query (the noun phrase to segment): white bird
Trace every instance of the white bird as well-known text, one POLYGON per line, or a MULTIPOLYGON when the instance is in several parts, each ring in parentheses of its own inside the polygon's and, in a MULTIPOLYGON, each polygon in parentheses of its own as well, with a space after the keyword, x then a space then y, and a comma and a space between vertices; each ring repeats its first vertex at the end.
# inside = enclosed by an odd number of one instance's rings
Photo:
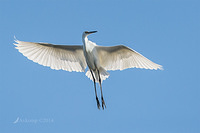
POLYGON ((100 103, 97 96, 96 86, 96 82, 100 83, 101 95, 102 109, 106 107, 102 91, 102 84, 101 86, 102 81, 109 77, 108 70, 123 70, 129 68, 138 68, 153 69, 157 70, 158 69, 162 69, 162 66, 155 63, 146 58, 137 52, 123 45, 111 46, 100 46, 89 40, 88 40, 87 36, 98 31, 90 31, 92 32, 84 31, 82 37, 83 45, 55 45, 47 43, 41 43, 27 42, 16 40, 14 44, 19 51, 20 52, 29 59, 39 64, 50 67, 52 69, 60 70, 60 69, 68 71, 84 72, 87 66, 89 67, 88 71, 86 72, 86 76, 91 79, 94 83, 95 92, 97 104, 98 109, 100 109, 100 103))

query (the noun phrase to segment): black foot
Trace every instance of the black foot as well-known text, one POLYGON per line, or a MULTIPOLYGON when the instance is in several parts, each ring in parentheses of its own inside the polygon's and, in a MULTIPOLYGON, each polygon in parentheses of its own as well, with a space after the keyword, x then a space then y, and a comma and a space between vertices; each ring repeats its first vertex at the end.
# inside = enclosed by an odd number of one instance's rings
POLYGON ((106 109, 106 107, 105 102, 103 98, 104 97, 101 97, 102 105, 103 110, 105 106, 106 109))
POLYGON ((98 97, 96 97, 97 105, 98 109, 100 109, 100 103, 98 99, 98 97))

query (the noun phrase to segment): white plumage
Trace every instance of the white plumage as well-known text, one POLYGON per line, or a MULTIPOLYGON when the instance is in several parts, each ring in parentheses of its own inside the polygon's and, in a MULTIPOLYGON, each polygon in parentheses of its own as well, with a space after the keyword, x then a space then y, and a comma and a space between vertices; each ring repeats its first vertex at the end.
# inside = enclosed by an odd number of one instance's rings
POLYGON ((25 42, 16 40, 14 41, 18 44, 14 44, 17 46, 16 49, 29 59, 39 64, 50 67, 50 68, 58 70, 60 69, 68 71, 84 72, 85 69, 87 65, 84 58, 83 50, 83 46, 72 46, 56 45, 45 43, 41 43, 25 42))
MULTIPOLYGON (((100 82, 102 101, 102 108, 106 107, 103 98, 102 89, 101 85, 102 81, 109 77, 107 70, 123 70, 129 68, 138 68, 153 69, 157 70, 158 69, 162 69, 162 66, 155 63, 146 58, 142 55, 135 51, 123 45, 114 46, 108 47, 103 46, 99 46, 92 42, 88 40, 87 36, 92 33, 95 33, 96 31, 89 32, 87 31, 82 34, 83 45, 55 45, 47 43, 41 43, 27 42, 16 40, 14 44, 19 51, 20 52, 29 59, 39 64, 50 67, 52 69, 60 70, 60 69, 68 71, 84 72, 88 65, 89 69, 86 73, 87 77, 94 81, 95 87, 95 94, 96 92, 96 82, 100 82)), ((100 109, 100 105, 98 100, 97 93, 96 95, 97 105, 100 109)))
POLYGON ((100 58, 100 63, 102 67, 106 70, 123 70, 129 68, 134 68, 134 67, 138 68, 153 69, 157 70, 158 69, 162 69, 162 66, 155 63, 154 63, 137 52, 123 45, 119 45, 117 46, 106 47, 104 46, 97 46, 97 50, 100 58))

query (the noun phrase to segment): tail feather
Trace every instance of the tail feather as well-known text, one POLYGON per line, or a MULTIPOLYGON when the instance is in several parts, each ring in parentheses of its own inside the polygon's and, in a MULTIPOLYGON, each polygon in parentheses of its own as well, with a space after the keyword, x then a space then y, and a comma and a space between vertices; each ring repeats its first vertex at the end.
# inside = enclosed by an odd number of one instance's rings
MULTIPOLYGON (((99 70, 101 80, 103 83, 103 80, 106 80, 109 76, 110 75, 106 70, 101 67, 99 70)), ((89 79, 93 81, 93 78, 91 73, 89 69, 86 73, 86 75, 89 79)), ((94 71, 94 75, 96 83, 97 82, 99 82, 98 72, 96 71, 94 71)))

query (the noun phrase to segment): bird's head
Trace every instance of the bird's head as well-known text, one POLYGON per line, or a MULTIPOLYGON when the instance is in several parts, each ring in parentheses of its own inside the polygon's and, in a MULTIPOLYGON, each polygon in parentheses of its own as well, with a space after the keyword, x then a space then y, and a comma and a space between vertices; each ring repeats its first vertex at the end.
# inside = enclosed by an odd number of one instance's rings
POLYGON ((96 33, 98 31, 84 31, 82 37, 83 35, 83 38, 88 36, 89 35, 93 33, 96 33))

